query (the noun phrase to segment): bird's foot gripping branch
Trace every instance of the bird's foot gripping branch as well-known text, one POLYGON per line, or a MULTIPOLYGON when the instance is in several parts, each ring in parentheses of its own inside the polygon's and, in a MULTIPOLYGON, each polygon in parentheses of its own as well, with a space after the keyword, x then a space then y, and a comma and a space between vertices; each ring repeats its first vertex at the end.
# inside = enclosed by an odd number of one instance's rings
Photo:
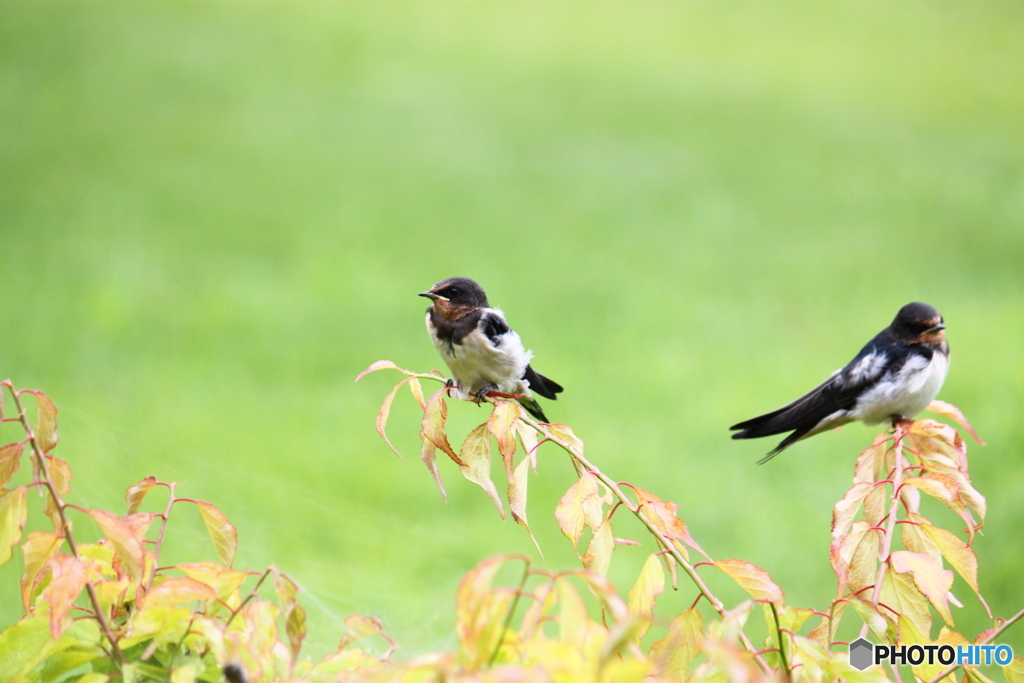
MULTIPOLYGON (((395 369, 406 375, 386 397, 377 419, 377 431, 393 450, 385 430, 393 400, 403 385, 408 386, 423 412, 420 429, 421 458, 444 495, 436 452, 446 453, 464 477, 484 489, 504 519, 504 503, 489 473, 493 439, 504 466, 507 500, 513 519, 528 529, 526 500, 528 472, 535 472, 540 445, 551 443, 566 453, 579 475, 553 511, 556 521, 580 557, 584 571, 575 572, 600 599, 605 622, 573 627, 573 621, 589 619, 575 600, 555 605, 548 600, 559 580, 543 572, 524 571, 522 586, 500 601, 490 595, 491 566, 487 561, 465 579, 459 605, 489 622, 488 657, 467 658, 465 651, 457 661, 463 672, 486 670, 496 663, 525 667, 552 664, 536 653, 559 643, 575 654, 601 651, 576 671, 609 680, 639 680, 645 676, 668 681, 742 680, 859 681, 903 680, 899 665, 908 665, 917 680, 952 680, 959 663, 908 659, 866 664, 851 653, 850 641, 898 647, 921 646, 923 653, 946 645, 991 644, 1024 613, 993 621, 993 627, 971 640, 955 632, 951 604, 958 604, 951 591, 956 571, 984 605, 978 586, 977 558, 971 546, 985 516, 985 500, 970 484, 966 444, 953 427, 928 419, 905 421, 882 433, 855 461, 853 485, 832 511, 833 540, 828 555, 839 582, 835 599, 822 610, 787 606, 783 592, 764 569, 742 560, 711 560, 676 515, 677 505, 641 488, 611 479, 584 456, 584 444, 567 425, 537 423, 516 402, 492 397, 493 408, 487 420, 469 433, 456 451, 446 431, 446 386, 426 397, 420 381, 446 382, 440 375, 409 372, 388 361, 378 361, 358 377, 380 369, 395 369), (612 523, 625 525, 620 510, 627 509, 649 534, 653 546, 622 610, 606 576, 617 545, 641 545, 615 536, 612 523), (676 616, 655 614, 668 577, 675 588, 680 569, 695 588, 694 605, 676 616), (718 570, 750 595, 746 602, 728 607, 709 587, 701 572, 718 570), (925 517, 921 493, 953 511, 965 523, 964 538, 925 517), (758 602, 766 619, 763 638, 756 645, 748 634, 747 616, 758 602), (553 619, 561 626, 561 640, 552 641, 536 624, 553 619), (517 602, 528 600, 519 629, 511 629, 517 602), (467 581, 480 587, 479 605, 468 604, 467 581), (646 649, 642 639, 653 625, 664 633, 646 649), (607 679, 602 667, 613 661, 626 667, 607 679), (581 635, 579 643, 565 641, 567 629, 581 635), (936 635, 932 615, 939 615, 942 625, 936 635), (706 559, 691 563, 691 550, 706 559), (579 542, 590 529, 585 551, 579 542)), ((977 440, 977 435, 957 408, 937 400, 928 409, 962 424, 977 440)), ((1015 656, 1003 668, 1009 683, 1024 681, 1024 659, 1015 656)), ((975 661, 962 663, 968 682, 988 681, 975 661)))

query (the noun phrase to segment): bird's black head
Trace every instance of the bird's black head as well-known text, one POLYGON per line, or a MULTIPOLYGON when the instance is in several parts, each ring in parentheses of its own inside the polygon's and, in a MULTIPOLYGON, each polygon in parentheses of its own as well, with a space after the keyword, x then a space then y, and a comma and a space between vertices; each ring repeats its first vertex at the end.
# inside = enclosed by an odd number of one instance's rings
POLYGON ((927 304, 916 302, 905 305, 899 312, 890 326, 890 330, 895 338, 906 343, 921 343, 938 344, 945 340, 945 327, 941 314, 933 307, 927 304))
POLYGON ((479 284, 470 278, 460 277, 454 277, 440 281, 429 290, 418 295, 432 299, 435 308, 444 316, 450 318, 457 318, 480 307, 489 307, 485 292, 479 284))

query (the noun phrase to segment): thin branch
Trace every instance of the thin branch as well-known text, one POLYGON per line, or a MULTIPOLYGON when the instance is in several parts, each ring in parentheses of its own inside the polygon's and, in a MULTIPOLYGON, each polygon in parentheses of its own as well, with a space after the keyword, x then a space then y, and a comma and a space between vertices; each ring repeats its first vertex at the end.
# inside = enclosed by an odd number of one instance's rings
MULTIPOLYGON (((169 498, 165 512, 162 516, 162 520, 160 529, 154 550, 154 559, 153 561, 154 567, 158 566, 159 559, 166 528, 169 520, 169 516, 173 505, 176 500, 174 494, 174 489, 176 481, 166 485, 169 492, 169 498)), ((156 568, 151 573, 147 582, 146 591, 149 592, 156 574, 156 568)))
POLYGON ((513 616, 530 574, 530 563, 528 558, 524 558, 525 564, 523 575, 520 583, 509 609, 503 624, 500 636, 496 645, 487 664, 488 668, 492 666, 500 651, 506 635, 511 624, 513 616))
MULTIPOLYGON (((723 617, 727 614, 723 603, 712 593, 698 573, 671 541, 662 534, 652 523, 643 511, 641 506, 636 505, 625 493, 616 482, 602 472, 592 463, 585 458, 582 453, 566 442, 559 438, 533 419, 523 415, 520 419, 567 452, 577 465, 592 473, 596 477, 633 513, 656 539, 663 549, 669 552, 673 558, 683 569, 718 614, 723 617)), ((770 672, 771 668, 759 654, 745 633, 741 631, 740 636, 745 648, 750 651, 763 671, 770 672)))
POLYGON ((793 678, 793 673, 791 669, 786 655, 785 646, 783 638, 783 634, 776 605, 772 602, 769 602, 776 626, 778 641, 778 650, 784 670, 786 674, 786 680, 792 682, 793 678))
MULTIPOLYGON (((1003 623, 999 628, 994 631, 980 643, 976 645, 985 645, 990 643, 1024 617, 1024 609, 1023 609, 1003 623)), ((933 678, 927 683, 936 683, 956 670, 960 667, 959 663, 949 666, 933 678)))
MULTIPOLYGON (((7 386, 13 398, 19 419, 27 435, 41 475, 44 483, 53 499, 61 524, 63 535, 68 544, 73 556, 78 560, 79 552, 71 531, 65 510, 65 505, 58 493, 50 475, 42 449, 39 445, 34 431, 28 421, 26 412, 20 398, 21 391, 16 391, 9 380, 1 384, 7 386)), ((91 581, 86 581, 85 586, 95 612, 96 617, 116 656, 120 663, 125 664, 125 659, 113 635, 94 587, 91 581)))
MULTIPOLYGON (((903 468, 903 453, 902 442, 907 432, 903 427, 897 426, 894 432, 894 439, 893 448, 894 458, 893 473, 891 478, 892 492, 892 498, 887 518, 887 524, 883 538, 883 548, 880 554, 879 567, 872 593, 871 603, 878 609, 885 572, 888 566, 897 519, 900 501, 900 491, 902 486, 903 468)), ((860 637, 864 638, 868 630, 867 621, 861 626, 860 637)))
POLYGON ((240 604, 231 614, 225 623, 223 629, 225 633, 233 620, 244 607, 250 601, 256 596, 259 589, 265 579, 272 573, 272 569, 268 567, 263 573, 252 590, 240 604))

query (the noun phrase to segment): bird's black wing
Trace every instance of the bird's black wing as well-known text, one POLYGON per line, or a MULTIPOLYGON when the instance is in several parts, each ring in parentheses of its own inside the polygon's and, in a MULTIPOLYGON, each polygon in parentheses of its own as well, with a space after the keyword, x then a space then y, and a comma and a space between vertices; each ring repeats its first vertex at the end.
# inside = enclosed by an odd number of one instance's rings
POLYGON ((511 330, 502 316, 493 312, 488 312, 479 323, 483 332, 496 347, 501 345, 501 337, 511 330))
POLYGON ((527 365, 523 378, 528 381, 531 389, 539 395, 551 400, 557 400, 557 394, 563 392, 563 387, 546 377, 536 372, 531 366, 527 365))
POLYGON ((734 425, 730 429, 739 432, 731 436, 735 439, 757 438, 794 431, 768 455, 768 459, 812 431, 822 420, 839 411, 852 409, 862 393, 881 377, 895 364, 904 362, 903 347, 895 342, 886 330, 874 338, 849 364, 809 392, 781 408, 734 425))

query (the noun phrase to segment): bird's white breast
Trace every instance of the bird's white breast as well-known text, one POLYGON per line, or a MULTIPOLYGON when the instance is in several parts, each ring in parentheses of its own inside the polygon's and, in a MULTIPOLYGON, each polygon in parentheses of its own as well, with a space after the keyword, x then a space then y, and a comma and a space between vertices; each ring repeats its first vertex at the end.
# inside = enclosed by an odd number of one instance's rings
MULTIPOLYGON (((468 395, 492 384, 504 393, 525 393, 526 387, 522 379, 531 356, 525 349, 517 333, 511 330, 499 336, 495 344, 478 327, 461 339, 459 343, 451 343, 439 338, 428 314, 427 326, 431 339, 451 373, 464 399, 468 395)), ((501 315, 500 311, 493 309, 486 313, 501 315)))
POLYGON ((897 414, 910 418, 924 410, 938 394, 948 371, 949 361, 948 355, 935 351, 930 360, 917 354, 907 359, 903 366, 894 372, 888 373, 870 390, 859 399, 851 414, 856 419, 862 420, 869 425, 878 424, 897 414))

